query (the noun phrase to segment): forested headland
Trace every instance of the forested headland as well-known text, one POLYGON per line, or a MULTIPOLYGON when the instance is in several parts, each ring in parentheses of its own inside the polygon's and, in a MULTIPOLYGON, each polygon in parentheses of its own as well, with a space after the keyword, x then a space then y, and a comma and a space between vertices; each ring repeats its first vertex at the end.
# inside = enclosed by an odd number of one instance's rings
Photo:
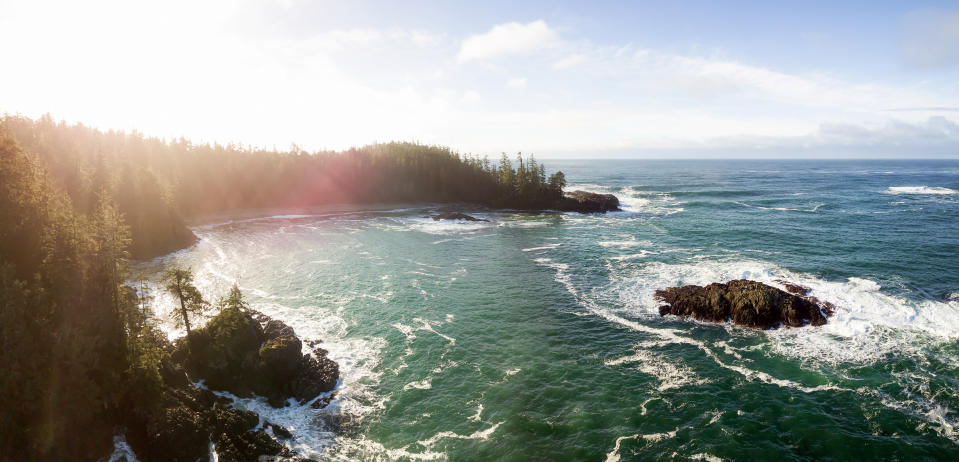
MULTIPOLYGON (((256 315, 247 309, 237 289, 219 302, 221 313, 211 321, 218 335, 199 333, 213 353, 203 355, 170 344, 152 314, 149 286, 131 287, 128 259, 153 257, 190 245, 195 239, 184 219, 236 209, 395 202, 464 202, 496 207, 539 209, 563 206, 565 178, 561 172, 550 175, 532 158, 502 156, 498 162, 458 154, 448 148, 410 143, 377 144, 340 152, 275 151, 230 145, 195 145, 183 139, 167 141, 134 133, 104 131, 55 121, 48 115, 37 120, 16 116, 0 118, 0 365, 0 460, 96 460, 109 452, 112 435, 126 434, 144 460, 161 460, 149 454, 169 454, 170 447, 185 451, 182 460, 193 460, 209 439, 184 444, 183 435, 214 435, 223 460, 242 460, 250 454, 282 454, 285 448, 260 430, 250 431, 242 424, 256 418, 222 407, 213 396, 189 384, 185 369, 204 370, 205 364, 229 364, 224 358, 209 359, 211 354, 232 357, 237 337, 221 335, 224 331, 249 332, 256 315)), ((335 363, 286 356, 301 349, 288 339, 272 348, 249 351, 268 369, 273 364, 300 364, 297 374, 317 378, 299 382, 328 384, 335 379, 335 363)), ((207 306, 210 295, 187 291, 176 283, 182 302, 188 292, 190 306, 207 306)), ((302 396, 314 395, 317 389, 307 387, 302 396)))
POLYGON ((7 133, 47 171, 53 184, 66 193, 77 212, 87 215, 95 211, 102 193, 129 225, 132 241, 130 249, 133 258, 149 258, 188 246, 195 239, 184 223, 189 218, 235 210, 318 206, 332 204, 465 202, 498 208, 533 209, 556 208, 566 182, 561 171, 547 176, 545 168, 532 157, 502 155, 495 163, 488 158, 460 154, 446 147, 400 142, 377 144, 341 151, 306 152, 293 145, 286 151, 228 144, 194 144, 185 139, 165 140, 134 132, 102 131, 78 124, 58 122, 48 115, 35 120, 26 117, 9 115, 0 120, 0 131, 7 133))

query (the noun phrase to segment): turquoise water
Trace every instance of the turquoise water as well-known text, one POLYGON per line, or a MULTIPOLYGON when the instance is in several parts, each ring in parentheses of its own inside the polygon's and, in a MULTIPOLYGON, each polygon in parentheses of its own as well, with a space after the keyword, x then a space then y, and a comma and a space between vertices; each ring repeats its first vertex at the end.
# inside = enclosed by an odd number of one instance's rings
MULTIPOLYGON (((256 308, 286 321, 304 338, 319 338, 341 366, 342 380, 334 405, 322 410, 294 406, 272 411, 260 400, 237 400, 237 405, 263 412, 267 418, 295 430, 291 445, 304 455, 326 460, 450 459, 455 460, 636 460, 959 459, 959 184, 959 161, 565 161, 547 163, 566 172, 572 187, 619 195, 626 211, 602 216, 493 212, 470 207, 436 207, 271 217, 197 227, 200 244, 139 268, 149 273, 174 263, 193 267, 205 293, 224 293, 235 279, 256 308), (775 285, 785 281, 810 286, 813 295, 836 304, 838 312, 825 327, 760 331, 658 316, 652 292, 666 286, 727 280, 746 277, 775 285), (423 215, 451 208, 489 219, 491 223, 434 222, 423 215)), ((172 302, 161 295, 156 302, 161 315, 172 302)))

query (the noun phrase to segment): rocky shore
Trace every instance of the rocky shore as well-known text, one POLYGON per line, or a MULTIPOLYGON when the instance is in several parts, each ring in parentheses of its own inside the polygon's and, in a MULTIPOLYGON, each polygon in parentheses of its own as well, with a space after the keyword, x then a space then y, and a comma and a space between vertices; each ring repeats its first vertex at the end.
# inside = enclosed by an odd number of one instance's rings
POLYGON ((140 461, 185 461, 208 460, 212 441, 219 462, 266 460, 299 460, 283 442, 293 437, 289 430, 267 421, 254 412, 232 408, 231 400, 217 395, 214 391, 225 391, 240 397, 263 396, 275 407, 282 407, 292 400, 317 407, 327 406, 338 379, 338 365, 326 357, 326 351, 314 346, 309 354, 302 354, 302 342, 287 324, 252 310, 225 309, 192 335, 190 343, 184 338, 169 346, 170 358, 164 362, 161 372, 165 385, 161 400, 148 411, 141 409, 126 418, 127 424, 123 433, 140 461))
POLYGON ((835 308, 832 304, 807 296, 809 289, 795 284, 783 283, 789 292, 755 281, 741 279, 723 283, 715 283, 704 286, 690 285, 657 290, 654 296, 666 304, 659 307, 660 316, 670 314, 682 317, 692 317, 700 321, 721 322, 731 321, 737 324, 757 328, 766 329, 777 328, 781 326, 798 327, 809 325, 817 326, 825 324, 835 308))

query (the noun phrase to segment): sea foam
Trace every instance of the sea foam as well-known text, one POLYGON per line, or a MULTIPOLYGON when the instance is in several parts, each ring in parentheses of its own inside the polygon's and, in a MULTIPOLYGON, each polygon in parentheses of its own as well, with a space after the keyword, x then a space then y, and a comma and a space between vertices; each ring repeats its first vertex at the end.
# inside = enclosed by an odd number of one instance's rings
POLYGON ((900 186, 898 187, 890 187, 885 191, 890 194, 903 194, 926 195, 948 195, 959 194, 959 191, 944 187, 918 186, 900 186))

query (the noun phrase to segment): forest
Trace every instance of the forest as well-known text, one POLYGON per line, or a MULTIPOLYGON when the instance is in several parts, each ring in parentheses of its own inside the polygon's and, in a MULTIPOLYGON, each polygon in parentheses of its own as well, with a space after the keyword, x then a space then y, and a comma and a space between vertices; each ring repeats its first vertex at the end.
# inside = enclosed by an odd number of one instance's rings
MULTIPOLYGON (((0 434, 1 460, 70 460, 78 454, 106 454, 117 428, 140 428, 164 408, 164 371, 169 369, 171 345, 152 317, 150 290, 129 273, 129 259, 157 256, 189 245, 196 239, 185 225, 186 219, 208 213, 247 208, 305 206, 339 203, 407 202, 468 202, 494 207, 545 208, 562 195, 564 176, 558 172, 547 178, 544 167, 532 158, 502 156, 497 164, 472 156, 463 156, 444 147, 404 143, 377 144, 341 152, 305 152, 294 148, 286 152, 228 145, 195 145, 185 140, 166 141, 133 133, 100 130, 57 122, 47 115, 35 121, 18 115, 0 118, 0 365, 0 434)), ((224 304, 243 305, 236 292, 224 304)), ((202 295, 193 293, 196 307, 205 304, 202 295)))
POLYGON ((134 258, 149 258, 191 245, 194 238, 184 222, 208 214, 244 209, 317 206, 331 204, 408 203, 471 203, 495 208, 548 209, 562 196, 565 179, 561 171, 547 177, 545 167, 532 157, 502 155, 497 161, 470 155, 462 155, 446 147, 400 142, 369 145, 338 152, 330 151, 307 152, 292 144, 286 152, 231 144, 194 144, 185 139, 165 140, 134 132, 102 131, 81 125, 58 122, 47 114, 35 120, 22 116, 8 115, 0 119, 0 131, 5 132, 47 172, 51 182, 68 196, 77 213, 93 214, 101 199, 114 205, 129 227, 132 240, 129 251, 134 258))

